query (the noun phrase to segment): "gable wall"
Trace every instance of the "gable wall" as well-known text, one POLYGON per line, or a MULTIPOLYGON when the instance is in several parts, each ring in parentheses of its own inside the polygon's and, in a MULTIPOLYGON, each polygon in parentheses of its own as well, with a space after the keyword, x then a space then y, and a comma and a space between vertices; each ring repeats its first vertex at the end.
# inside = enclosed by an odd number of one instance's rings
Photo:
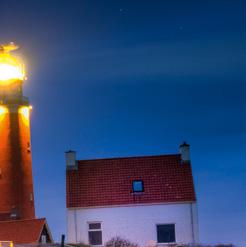
POLYGON ((138 243, 141 246, 145 246, 151 240, 157 241, 156 224, 174 223, 176 232, 176 243, 187 243, 198 242, 198 224, 196 203, 181 203, 179 204, 148 205, 136 206, 127 206, 103 208, 71 209, 67 209, 67 242, 72 243, 80 243, 82 242, 88 244, 88 222, 99 221, 102 225, 102 232, 103 244, 112 237, 119 236, 138 243))

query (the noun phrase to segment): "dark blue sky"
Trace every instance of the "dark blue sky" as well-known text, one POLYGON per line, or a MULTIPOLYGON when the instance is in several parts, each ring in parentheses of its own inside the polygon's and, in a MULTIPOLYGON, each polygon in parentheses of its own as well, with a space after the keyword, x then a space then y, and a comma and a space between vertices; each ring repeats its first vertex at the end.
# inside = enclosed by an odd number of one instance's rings
POLYGON ((34 174, 37 216, 46 216, 56 240, 64 232, 66 227, 65 202, 65 169, 64 150, 75 149, 79 159, 141 155, 177 153, 179 144, 184 140, 190 143, 194 176, 199 205, 200 238, 203 243, 231 242, 240 244, 245 243, 246 215, 246 96, 246 5, 245 1, 159 1, 115 0, 47 1, 21 1, 1 0, 0 31, 0 42, 16 41, 23 48, 19 51, 27 63, 29 80, 25 84, 25 95, 29 96, 33 106, 32 121, 33 169, 34 174))

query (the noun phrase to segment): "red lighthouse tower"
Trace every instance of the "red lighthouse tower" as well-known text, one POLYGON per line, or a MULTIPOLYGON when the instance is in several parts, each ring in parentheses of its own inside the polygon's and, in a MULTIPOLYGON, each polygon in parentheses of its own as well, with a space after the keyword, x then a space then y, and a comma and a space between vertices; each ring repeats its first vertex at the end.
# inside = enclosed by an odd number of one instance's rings
POLYGON ((23 96, 22 89, 22 85, 25 78, 25 73, 23 64, 16 58, 12 56, 9 52, 18 48, 12 43, 8 45, 0 45, 0 195, 0 220, 35 219, 35 214, 33 188, 31 151, 30 132, 30 124, 29 120, 30 108, 28 98, 23 96))
POLYGON ((22 89, 22 85, 25 79, 25 72, 23 63, 18 59, 9 54, 18 47, 12 43, 7 45, 0 45, 0 246, 2 241, 17 244, 33 244, 53 242, 52 236, 50 232, 45 218, 35 219, 35 213, 33 187, 31 149, 30 134, 30 120, 29 118, 31 109, 28 98, 23 96, 22 89))

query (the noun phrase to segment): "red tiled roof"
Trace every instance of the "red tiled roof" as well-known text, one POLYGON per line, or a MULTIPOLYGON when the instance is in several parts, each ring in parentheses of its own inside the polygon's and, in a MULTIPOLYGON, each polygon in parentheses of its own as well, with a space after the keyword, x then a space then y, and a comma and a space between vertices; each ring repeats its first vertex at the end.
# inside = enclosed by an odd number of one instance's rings
POLYGON ((119 205, 153 203, 186 202, 196 201, 191 168, 190 164, 181 164, 181 159, 180 155, 161 155, 159 156, 133 157, 127 158, 97 159, 99 160, 82 160, 78 161, 78 166, 77 170, 67 170, 66 178, 67 194, 66 192, 67 208, 80 207, 108 206, 119 205), (144 186, 144 192, 140 193, 132 193, 132 180, 143 180, 144 186))
POLYGON ((21 220, 5 221, 0 222, 0 241, 13 241, 15 245, 16 244, 33 244, 38 243, 43 229, 47 221, 43 218, 39 219, 21 220))
POLYGON ((9 212, 7 213, 0 213, 0 221, 3 221, 11 219, 10 218, 11 213, 9 212))

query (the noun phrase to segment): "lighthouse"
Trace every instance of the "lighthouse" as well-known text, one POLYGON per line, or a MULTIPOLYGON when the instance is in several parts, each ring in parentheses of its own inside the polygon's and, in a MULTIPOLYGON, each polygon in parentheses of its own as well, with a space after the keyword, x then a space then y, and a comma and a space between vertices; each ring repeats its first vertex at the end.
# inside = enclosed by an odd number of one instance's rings
POLYGON ((32 158, 30 134, 30 115, 31 107, 28 98, 23 95, 22 87, 26 77, 24 65, 20 59, 11 54, 12 52, 18 48, 14 43, 12 43, 5 45, 0 45, 0 195, 0 220, 12 220, 35 219, 35 214, 32 169, 32 158))
POLYGON ((45 218, 35 218, 35 212, 33 188, 32 163, 32 158, 30 132, 30 117, 31 107, 28 98, 23 95, 22 87, 26 77, 24 65, 20 59, 12 55, 12 52, 19 48, 13 43, 5 45, 0 45, 0 247, 2 241, 10 243, 19 244, 26 244, 53 243, 52 235, 45 218))

